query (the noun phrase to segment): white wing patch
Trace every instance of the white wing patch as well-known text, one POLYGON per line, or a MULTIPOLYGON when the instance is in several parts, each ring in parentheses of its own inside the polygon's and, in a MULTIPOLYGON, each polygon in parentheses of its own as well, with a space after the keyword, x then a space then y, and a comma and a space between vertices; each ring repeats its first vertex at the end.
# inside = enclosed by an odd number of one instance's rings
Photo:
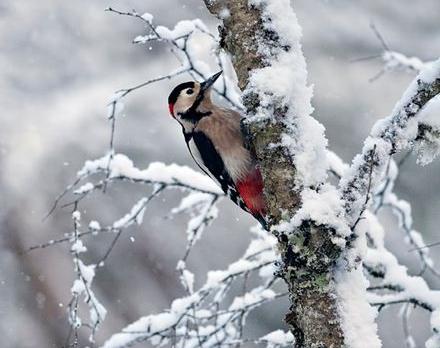
POLYGON ((203 161, 200 153, 193 139, 192 138, 187 142, 190 153, 192 157, 198 166, 209 176, 221 187, 221 185, 217 178, 213 176, 209 170, 205 165, 203 161))
MULTIPOLYGON (((188 148, 191 155, 194 160, 199 167, 221 187, 223 188, 221 184, 217 178, 211 174, 211 173, 204 163, 195 141, 191 138, 187 143, 188 148)), ((235 188, 235 186, 228 185, 227 190, 227 194, 232 201, 233 201, 243 209, 249 213, 249 210, 235 188)), ((232 172, 235 174, 240 172, 239 166, 239 162, 236 158, 230 157, 223 163, 227 162, 229 164, 229 168, 232 168, 232 172)), ((220 180, 224 179, 221 175, 220 180)), ((227 166, 225 170, 228 170, 227 166)))
POLYGON ((234 182, 236 182, 245 177, 249 170, 252 164, 250 160, 249 156, 244 156, 243 154, 239 154, 231 153, 230 155, 222 156, 223 161, 226 169, 229 174, 234 182))

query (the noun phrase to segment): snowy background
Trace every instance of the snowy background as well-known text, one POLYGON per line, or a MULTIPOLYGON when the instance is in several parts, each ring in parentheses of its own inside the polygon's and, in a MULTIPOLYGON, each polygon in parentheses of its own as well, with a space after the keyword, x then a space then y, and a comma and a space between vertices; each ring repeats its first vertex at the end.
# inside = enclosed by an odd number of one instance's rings
MULTIPOLYGON (((61 235, 72 228, 69 210, 57 210, 48 220, 42 221, 56 196, 74 177, 84 160, 101 156, 108 147, 109 128, 106 118, 106 103, 115 90, 131 86, 174 69, 177 63, 165 45, 156 44, 151 47, 131 44, 133 38, 145 31, 138 21, 102 11, 109 5, 122 10, 136 9, 153 13, 162 24, 172 26, 179 19, 200 17, 214 29, 217 24, 208 14, 200 0, 124 1, 99 0, 53 1, 1 0, 0 7, 0 100, 2 107, 0 126, 0 333, 3 348, 61 347, 67 334, 66 309, 72 281, 72 262, 66 245, 22 254, 27 247, 61 235)), ((379 60, 352 63, 355 59, 380 53, 381 45, 368 25, 374 22, 392 49, 427 60, 440 56, 439 0, 401 1, 298 0, 293 3, 304 31, 304 50, 309 66, 309 81, 315 85, 315 116, 326 126, 330 147, 348 161, 357 153, 375 120, 388 114, 413 76, 403 73, 389 73, 373 83, 368 82, 382 67, 379 60)), ((186 237, 183 232, 186 218, 165 219, 169 208, 176 205, 179 194, 170 192, 150 206, 142 226, 133 228, 124 234, 94 283, 99 297, 110 312, 98 335, 99 342, 139 317, 168 307, 172 299, 183 294, 175 269, 176 261, 183 256, 186 237)), ((179 126, 168 115, 166 99, 171 88, 185 78, 166 81, 133 93, 125 101, 125 118, 119 119, 116 136, 116 149, 130 156, 141 169, 152 161, 193 165, 185 147, 179 126)), ((187 265, 197 274, 223 267, 243 253, 249 239, 248 228, 254 221, 225 200, 220 204, 221 214, 193 251, 187 265)), ((427 243, 440 240, 438 229, 440 202, 440 166, 438 162, 424 168, 416 166, 413 156, 404 166, 396 191, 403 198, 412 201, 416 229, 422 232, 427 243)), ((109 222, 124 214, 142 194, 137 187, 127 184, 114 187, 105 194, 97 193, 87 202, 83 216, 99 216, 101 221, 109 222)), ((285 304, 280 301, 255 311, 249 319, 248 332, 281 328, 285 304)), ((386 348, 402 347, 400 322, 395 319, 397 310, 391 309, 381 316, 381 333, 386 348)), ((429 333, 425 314, 416 311, 412 324, 419 347, 429 333)), ((90 256, 99 255, 107 249, 107 244, 92 244, 89 249, 90 256)), ((415 255, 403 249, 395 251, 411 264, 415 255)), ((435 260, 440 263, 440 247, 431 250, 435 260)), ((390 239, 401 239, 403 234, 390 232, 390 239)), ((434 287, 440 287, 437 279, 428 279, 434 287)), ((205 279, 195 279, 199 285, 205 279)))

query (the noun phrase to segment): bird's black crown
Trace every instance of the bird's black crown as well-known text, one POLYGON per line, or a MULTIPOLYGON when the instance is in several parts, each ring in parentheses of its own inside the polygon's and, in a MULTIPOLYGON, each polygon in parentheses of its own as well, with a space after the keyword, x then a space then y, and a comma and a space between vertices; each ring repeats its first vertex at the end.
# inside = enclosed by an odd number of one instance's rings
POLYGON ((191 82, 187 82, 180 84, 173 89, 168 98, 168 104, 175 104, 181 91, 188 88, 194 88, 195 84, 193 81, 189 81, 191 82))

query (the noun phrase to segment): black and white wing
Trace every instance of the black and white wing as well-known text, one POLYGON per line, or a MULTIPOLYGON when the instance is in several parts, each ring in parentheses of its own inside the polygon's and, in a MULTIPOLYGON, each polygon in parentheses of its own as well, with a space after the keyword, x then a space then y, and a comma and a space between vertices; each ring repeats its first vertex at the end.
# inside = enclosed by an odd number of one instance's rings
POLYGON ((212 142, 204 133, 195 131, 195 132, 189 134, 185 133, 185 140, 192 157, 201 170, 216 181, 224 192, 228 195, 231 200, 245 210, 248 211, 248 210, 238 193, 235 185, 231 177, 227 171, 223 161, 212 142))

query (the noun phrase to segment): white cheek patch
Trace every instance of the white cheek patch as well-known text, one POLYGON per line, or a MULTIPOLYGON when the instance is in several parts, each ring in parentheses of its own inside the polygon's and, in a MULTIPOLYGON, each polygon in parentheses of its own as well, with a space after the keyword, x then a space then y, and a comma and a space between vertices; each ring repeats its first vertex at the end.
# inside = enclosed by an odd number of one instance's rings
POLYGON ((174 106, 174 111, 176 115, 186 112, 193 104, 195 102, 196 96, 196 91, 192 94, 191 95, 187 95, 185 90, 183 91, 182 91, 177 100, 174 106))

